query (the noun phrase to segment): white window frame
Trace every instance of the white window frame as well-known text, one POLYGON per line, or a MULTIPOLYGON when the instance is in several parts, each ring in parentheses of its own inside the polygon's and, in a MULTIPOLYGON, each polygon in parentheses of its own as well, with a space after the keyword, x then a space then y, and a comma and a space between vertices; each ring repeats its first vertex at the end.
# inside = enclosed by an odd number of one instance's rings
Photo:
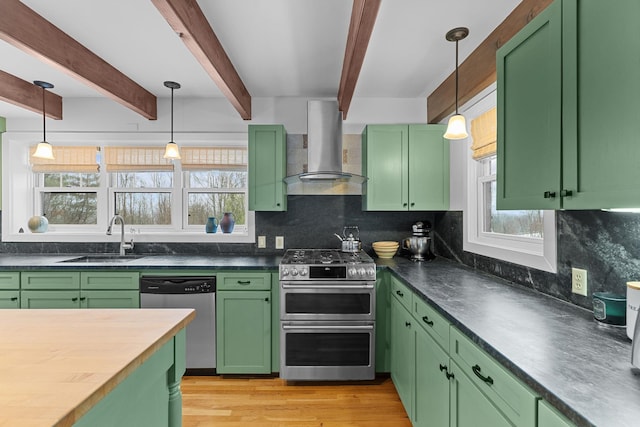
MULTIPOLYGON (((555 211, 551 210, 543 210, 543 238, 529 238, 520 236, 483 232, 483 210, 480 208, 484 192, 480 191, 480 185, 493 177, 485 175, 483 164, 473 159, 471 155, 471 146, 472 140, 471 136, 465 141, 453 141, 452 144, 465 143, 468 149, 464 160, 467 172, 467 178, 465 187, 466 199, 463 214, 463 250, 485 256, 553 273, 557 273, 557 241, 555 211)), ((461 109, 466 118, 468 128, 473 119, 488 110, 496 106, 496 85, 494 84, 482 92, 469 102, 461 109)))
MULTIPOLYGON (((106 198, 104 206, 108 210, 103 214, 99 213, 97 226, 81 226, 77 227, 50 225, 47 233, 31 233, 27 226, 27 220, 37 212, 35 182, 36 176, 31 170, 28 159, 30 146, 41 140, 41 134, 30 132, 8 132, 3 134, 2 143, 2 204, 3 208, 2 223, 2 242, 116 242, 120 240, 119 232, 107 237, 106 228, 114 208, 113 189, 101 186, 97 196, 106 198)), ((247 210, 246 227, 235 227, 233 233, 205 233, 204 226, 181 229, 182 204, 173 203, 172 211, 173 230, 158 231, 146 226, 142 227, 135 226, 134 241, 139 242, 216 243, 255 243, 255 212, 247 210)), ((94 145, 98 146, 129 145, 164 145, 168 135, 160 133, 120 133, 116 134, 51 132, 47 134, 47 140, 54 145, 94 145)), ((248 136, 246 132, 232 133, 182 133, 175 136, 180 146, 210 146, 214 143, 223 146, 247 146, 248 136)), ((183 174, 177 163, 173 191, 180 199, 183 194, 182 184, 183 174)), ((131 225, 127 224, 125 229, 128 240, 131 236, 131 225)), ((108 173, 103 172, 100 180, 109 180, 108 173)), ((150 189, 154 192, 162 189, 150 189)))

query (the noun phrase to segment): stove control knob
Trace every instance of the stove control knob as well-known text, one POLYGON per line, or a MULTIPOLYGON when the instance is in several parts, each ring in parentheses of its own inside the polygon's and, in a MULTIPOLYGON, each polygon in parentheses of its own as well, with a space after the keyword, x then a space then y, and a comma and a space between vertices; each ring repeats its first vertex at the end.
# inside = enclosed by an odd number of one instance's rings
POLYGON ((308 273, 307 269, 303 267, 300 273, 301 276, 306 276, 308 273))
POLYGON ((291 273, 293 276, 297 276, 298 274, 298 273, 297 269, 293 268, 291 273))
POLYGON ((373 277, 375 277, 375 272, 376 272, 374 268, 369 268, 367 271, 368 276, 373 277))
POLYGON ((289 274, 289 270, 287 268, 283 268, 282 271, 282 276, 288 276, 289 274))
POLYGON ((357 273, 357 272, 356 268, 349 268, 348 272, 348 276, 351 278, 355 276, 357 273))
POLYGON ((361 268, 358 269, 358 272, 360 276, 364 276, 366 272, 365 269, 361 267, 361 268))

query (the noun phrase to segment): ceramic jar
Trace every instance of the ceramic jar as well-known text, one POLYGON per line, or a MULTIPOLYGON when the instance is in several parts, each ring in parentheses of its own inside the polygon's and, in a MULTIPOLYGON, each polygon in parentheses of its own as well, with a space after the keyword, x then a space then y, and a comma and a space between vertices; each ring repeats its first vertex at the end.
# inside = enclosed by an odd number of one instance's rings
POLYGON ((225 212, 222 218, 219 223, 220 228, 223 233, 231 233, 233 230, 235 223, 235 219, 233 213, 229 212, 225 212))
POLYGON ((214 217, 208 217, 208 218, 205 225, 205 229, 206 233, 216 233, 217 231, 218 226, 217 219, 214 217))

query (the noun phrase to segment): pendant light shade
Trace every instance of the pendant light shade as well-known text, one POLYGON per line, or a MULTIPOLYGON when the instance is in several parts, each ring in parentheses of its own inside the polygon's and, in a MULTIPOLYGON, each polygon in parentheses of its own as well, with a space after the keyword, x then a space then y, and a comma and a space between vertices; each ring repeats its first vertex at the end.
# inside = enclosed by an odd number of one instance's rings
POLYGON ((164 156, 162 157, 169 159, 181 159, 179 148, 177 144, 173 140, 173 95, 174 89, 178 89, 181 87, 179 83, 171 81, 165 81, 164 86, 171 89, 171 137, 170 142, 166 144, 164 156))
POLYGON ((53 150, 51 145, 46 140, 46 126, 45 103, 45 90, 50 89, 54 87, 53 85, 47 82, 41 81, 34 81, 34 84, 42 88, 42 105, 43 127, 43 141, 37 144, 36 150, 32 155, 33 157, 45 159, 54 160, 53 150))
POLYGON ((444 135, 444 137, 451 140, 464 139, 468 137, 465 118, 458 111, 458 42, 468 36, 469 32, 468 28, 462 27, 451 29, 445 36, 446 40, 451 41, 455 41, 456 45, 456 55, 455 78, 455 113, 449 120, 447 129, 444 135))

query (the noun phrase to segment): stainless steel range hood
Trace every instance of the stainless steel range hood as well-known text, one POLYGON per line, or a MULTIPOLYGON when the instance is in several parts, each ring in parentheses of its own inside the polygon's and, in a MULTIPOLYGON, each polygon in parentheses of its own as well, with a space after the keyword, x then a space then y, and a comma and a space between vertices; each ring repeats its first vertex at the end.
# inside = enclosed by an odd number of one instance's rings
POLYGON ((338 101, 329 101, 313 100, 308 102, 307 112, 308 116, 307 128, 308 140, 308 172, 296 175, 289 176, 284 179, 285 183, 290 184, 300 182, 325 181, 346 181, 356 183, 363 183, 367 179, 359 175, 342 172, 342 115, 338 108, 338 101))

